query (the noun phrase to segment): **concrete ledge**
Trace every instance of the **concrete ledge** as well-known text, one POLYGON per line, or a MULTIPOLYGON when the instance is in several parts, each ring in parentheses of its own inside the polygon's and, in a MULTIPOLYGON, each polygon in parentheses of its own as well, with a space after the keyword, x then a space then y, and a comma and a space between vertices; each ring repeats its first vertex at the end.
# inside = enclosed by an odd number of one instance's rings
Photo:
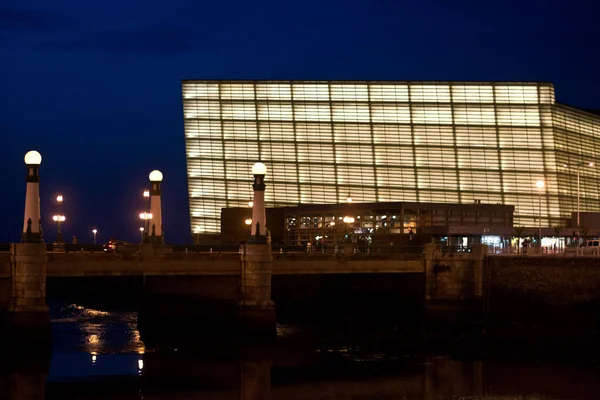
MULTIPOLYGON (((188 275, 192 276, 213 275, 241 275, 241 264, 243 255, 238 253, 175 253, 151 256, 146 256, 139 254, 75 253, 48 254, 47 277, 108 276, 175 276, 188 275)), ((291 256, 275 254, 272 260, 272 274, 370 273, 424 273, 424 266, 421 257, 407 260, 390 258, 380 259, 376 257, 332 255, 312 255, 300 254, 291 256)), ((262 255, 255 261, 261 261, 262 256, 271 257, 270 253, 262 255)), ((254 258, 248 259, 251 263, 254 258)))
POLYGON ((295 260, 279 259, 273 260, 272 267, 272 273, 277 275, 280 274, 325 274, 348 273, 424 273, 424 263, 420 260, 407 261, 395 260, 356 260, 349 258, 322 260, 316 259, 295 260))

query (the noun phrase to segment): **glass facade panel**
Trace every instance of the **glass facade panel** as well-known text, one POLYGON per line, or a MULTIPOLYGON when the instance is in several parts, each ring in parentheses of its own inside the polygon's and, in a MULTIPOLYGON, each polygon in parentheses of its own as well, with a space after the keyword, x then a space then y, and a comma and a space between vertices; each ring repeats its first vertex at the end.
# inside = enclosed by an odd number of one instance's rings
POLYGON ((221 208, 244 206, 252 195, 251 167, 259 158, 268 167, 266 199, 268 207, 316 203, 343 203, 349 192, 355 202, 417 201, 421 202, 470 203, 475 201, 515 205, 514 225, 536 226, 538 220, 540 195, 535 183, 542 178, 546 183, 542 196, 542 223, 546 226, 563 225, 577 206, 577 168, 580 173, 580 211, 600 211, 599 171, 584 165, 600 162, 600 116, 556 103, 552 83, 443 82, 243 81, 184 81, 182 86, 185 138, 192 233, 219 233, 221 208))

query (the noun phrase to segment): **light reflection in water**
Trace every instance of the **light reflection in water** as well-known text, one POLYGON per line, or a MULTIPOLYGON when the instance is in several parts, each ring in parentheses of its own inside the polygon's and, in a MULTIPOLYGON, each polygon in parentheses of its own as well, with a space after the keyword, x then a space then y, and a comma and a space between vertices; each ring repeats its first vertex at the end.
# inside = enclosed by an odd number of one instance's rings
POLYGON ((137 325, 137 315, 133 312, 123 312, 115 313, 108 311, 86 308, 80 305, 72 304, 64 308, 70 313, 74 314, 74 318, 64 319, 65 322, 74 322, 83 336, 82 346, 84 351, 95 355, 104 353, 127 352, 135 352, 141 354, 145 353, 145 347, 140 338, 140 334, 137 325))
MULTIPOLYGON (((554 393, 564 394, 569 390, 558 385, 573 382, 572 398, 593 399, 600 391, 600 377, 596 371, 578 370, 574 372, 566 367, 543 366, 491 365, 455 362, 444 358, 429 358, 415 363, 416 367, 409 372, 403 372, 396 376, 373 379, 329 380, 321 378, 314 382, 309 376, 287 385, 270 385, 270 369, 258 363, 247 369, 247 373, 243 378, 249 392, 255 393, 260 387, 265 398, 290 398, 300 390, 314 396, 305 398, 349 398, 362 392, 362 399, 401 398, 435 398, 448 400, 467 399, 505 400, 542 399, 546 400, 564 398, 554 393), (515 396, 506 389, 508 385, 520 394, 515 396), (592 394, 588 397, 580 396, 584 391, 592 394)), ((65 358, 57 363, 50 375, 56 377, 66 365, 72 365, 81 362, 74 370, 81 371, 81 376, 127 374, 132 376, 156 374, 156 365, 160 366, 160 370, 177 370, 168 366, 169 361, 181 368, 180 362, 189 363, 187 370, 195 372, 188 378, 196 381, 204 370, 211 379, 214 371, 240 373, 236 368, 213 369, 209 361, 206 368, 201 360, 190 361, 183 350, 169 349, 174 353, 183 353, 181 360, 170 353, 163 359, 155 353, 144 359, 146 349, 140 339, 135 313, 116 313, 85 308, 73 304, 69 309, 76 311, 64 319, 71 331, 63 330, 63 341, 71 343, 86 352, 78 358, 65 358), (202 368, 195 367, 197 361, 202 368)), ((340 360, 353 366, 370 364, 377 365, 384 357, 379 353, 362 353, 351 347, 341 347, 336 350, 314 350, 315 355, 321 357, 335 356, 336 363, 340 360)), ((297 333, 286 326, 278 326, 279 336, 297 333)), ((293 365, 295 352, 285 353, 285 363, 293 365)), ((192 398, 169 394, 156 399, 175 399, 192 398)), ((234 375, 224 375, 226 382, 235 382, 234 375)), ((289 372, 301 377, 304 370, 300 366, 298 372, 289 372)), ((394 362, 396 358, 387 356, 383 362, 394 362)), ((58 360, 59 352, 54 352, 53 358, 58 360)), ((275 361, 275 371, 280 368, 275 361)), ((293 371, 290 366, 285 371, 293 371)))

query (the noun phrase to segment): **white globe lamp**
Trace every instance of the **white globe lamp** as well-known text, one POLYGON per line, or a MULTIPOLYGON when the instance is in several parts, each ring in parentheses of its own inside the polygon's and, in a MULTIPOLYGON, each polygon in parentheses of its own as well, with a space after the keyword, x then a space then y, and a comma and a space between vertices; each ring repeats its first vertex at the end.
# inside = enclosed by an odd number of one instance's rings
POLYGON ((30 150, 32 151, 27 152, 24 158, 25 164, 30 165, 40 165, 42 160, 41 154, 34 150, 30 150))
POLYGON ((161 182, 163 179, 163 174, 158 170, 153 170, 149 175, 149 180, 152 182, 161 182))
POLYGON ((252 174, 255 175, 266 175, 266 167, 263 163, 259 162, 256 162, 252 167, 252 174))

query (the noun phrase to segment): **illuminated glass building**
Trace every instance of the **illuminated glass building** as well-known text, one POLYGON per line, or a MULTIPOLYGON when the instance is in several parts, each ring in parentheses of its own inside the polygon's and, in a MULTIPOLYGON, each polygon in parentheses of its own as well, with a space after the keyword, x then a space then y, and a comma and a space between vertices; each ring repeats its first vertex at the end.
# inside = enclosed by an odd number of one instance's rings
POLYGON ((268 167, 266 199, 268 208, 304 204, 344 203, 349 193, 355 203, 395 202, 508 204, 515 206, 514 222, 515 226, 538 226, 540 210, 542 226, 568 225, 578 202, 577 170, 580 174, 580 211, 600 211, 598 169, 587 164, 598 162, 600 147, 600 116, 555 102, 554 89, 551 83, 485 82, 327 81, 224 81, 191 80, 183 82, 186 151, 192 232, 203 234, 219 233, 221 208, 246 206, 252 195, 250 169, 259 158, 268 167), (535 183, 541 180, 546 184, 540 191, 535 183))

